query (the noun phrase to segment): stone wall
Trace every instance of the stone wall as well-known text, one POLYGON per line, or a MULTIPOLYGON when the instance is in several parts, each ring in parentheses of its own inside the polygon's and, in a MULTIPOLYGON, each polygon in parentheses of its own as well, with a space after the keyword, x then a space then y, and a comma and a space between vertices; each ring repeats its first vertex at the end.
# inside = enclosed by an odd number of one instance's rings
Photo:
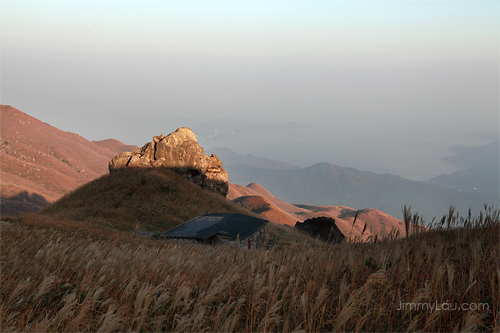
MULTIPOLYGON (((249 249, 247 248, 254 249, 258 249, 263 246, 266 239, 267 231, 266 226, 264 226, 258 230, 248 237, 244 239, 239 239, 237 246, 240 248, 249 249), (250 241, 250 247, 248 246, 250 241)), ((236 244, 236 239, 232 237, 221 234, 216 234, 214 240, 211 242, 218 244, 224 245, 235 246, 236 244)))

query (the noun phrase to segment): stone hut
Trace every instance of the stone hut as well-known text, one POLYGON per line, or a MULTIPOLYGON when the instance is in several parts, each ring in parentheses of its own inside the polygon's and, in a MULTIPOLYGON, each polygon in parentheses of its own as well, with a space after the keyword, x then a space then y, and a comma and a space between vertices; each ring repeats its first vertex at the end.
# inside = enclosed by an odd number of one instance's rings
POLYGON ((266 237, 266 226, 269 221, 241 214, 233 213, 212 213, 198 216, 164 233, 159 234, 154 238, 181 239, 191 240, 199 243, 214 244, 225 244, 235 246, 242 248, 257 249, 264 245, 266 237))

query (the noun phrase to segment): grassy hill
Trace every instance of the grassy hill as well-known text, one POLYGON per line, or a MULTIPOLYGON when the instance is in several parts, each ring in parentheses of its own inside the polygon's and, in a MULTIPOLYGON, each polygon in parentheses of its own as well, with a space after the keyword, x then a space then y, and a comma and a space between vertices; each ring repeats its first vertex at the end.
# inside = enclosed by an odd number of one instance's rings
MULTIPOLYGON (((498 331, 500 303, 499 242, 500 223, 498 211, 488 211, 477 219, 465 219, 466 227, 457 227, 455 217, 450 229, 418 233, 406 239, 387 239, 377 242, 319 246, 302 242, 269 250, 252 251, 227 247, 137 238, 119 229, 129 230, 135 222, 132 217, 118 226, 107 225, 100 218, 89 225, 78 205, 72 206, 69 195, 42 213, 24 215, 1 223, 2 283, 0 323, 0 331, 103 331, 247 331, 251 332, 284 331, 398 331, 498 331), (74 222, 62 216, 80 219, 74 222)), ((149 171, 133 177, 132 184, 143 177, 158 180, 162 178, 149 171)), ((107 181, 104 177, 91 184, 96 191, 107 181)), ((117 221, 126 215, 121 213, 109 221, 117 221)), ((207 207, 216 200, 207 197, 207 207)), ((93 202, 94 209, 103 206, 93 202)), ((107 202, 120 203, 116 198, 107 202)), ((189 189, 181 196, 193 192, 189 189)), ((129 204, 134 199, 123 200, 129 204)))
POLYGON ((223 197, 204 190, 186 180, 181 176, 167 169, 148 169, 139 168, 135 169, 126 169, 103 176, 88 183, 60 199, 55 203, 40 212, 40 214, 55 216, 66 219, 128 231, 134 231, 137 224, 143 229, 151 231, 164 231, 172 228, 194 217, 204 213, 237 212, 242 214, 243 210, 223 197))
MULTIPOLYGON (((163 168, 146 168, 127 169, 102 176, 78 188, 36 214, 24 216, 24 220, 29 219, 42 219, 56 224, 60 221, 65 221, 74 226, 85 228, 91 230, 107 230, 107 232, 134 232, 137 226, 142 230, 159 232, 169 230, 190 219, 205 213, 238 213, 260 217, 255 214, 218 194, 203 189, 193 184, 174 172, 163 168)), ((287 226, 270 223, 267 228, 270 241, 280 244, 291 244, 307 242, 311 244, 320 244, 320 242, 287 226)))

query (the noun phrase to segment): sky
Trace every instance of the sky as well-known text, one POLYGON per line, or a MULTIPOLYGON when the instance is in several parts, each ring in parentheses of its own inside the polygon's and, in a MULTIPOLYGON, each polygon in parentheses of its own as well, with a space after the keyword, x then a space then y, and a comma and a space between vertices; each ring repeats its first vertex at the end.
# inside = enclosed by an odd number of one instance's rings
POLYGON ((445 133, 449 136, 470 131, 499 132, 499 79, 500 1, 127 1, 11 1, 1 0, 0 5, 0 80, 0 101, 61 129, 77 133, 92 141, 113 137, 127 144, 143 145, 161 130, 167 135, 184 119, 210 121, 226 118, 250 122, 296 122, 336 132, 364 133, 375 130, 383 131, 393 141, 408 133, 445 133))

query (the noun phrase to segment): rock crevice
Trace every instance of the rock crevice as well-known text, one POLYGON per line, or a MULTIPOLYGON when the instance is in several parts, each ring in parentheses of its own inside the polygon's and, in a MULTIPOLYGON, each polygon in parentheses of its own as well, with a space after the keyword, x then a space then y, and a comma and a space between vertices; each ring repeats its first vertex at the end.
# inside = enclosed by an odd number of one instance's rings
POLYGON ((153 136, 153 141, 145 144, 141 149, 130 152, 124 152, 114 157, 109 163, 109 170, 112 172, 125 168, 152 167, 161 167, 170 169, 178 173, 195 184, 226 196, 228 192, 228 178, 227 173, 222 167, 222 161, 213 154, 210 156, 204 155, 204 151, 197 141, 196 136, 192 130, 185 127, 181 127, 174 132, 168 135, 153 136))

